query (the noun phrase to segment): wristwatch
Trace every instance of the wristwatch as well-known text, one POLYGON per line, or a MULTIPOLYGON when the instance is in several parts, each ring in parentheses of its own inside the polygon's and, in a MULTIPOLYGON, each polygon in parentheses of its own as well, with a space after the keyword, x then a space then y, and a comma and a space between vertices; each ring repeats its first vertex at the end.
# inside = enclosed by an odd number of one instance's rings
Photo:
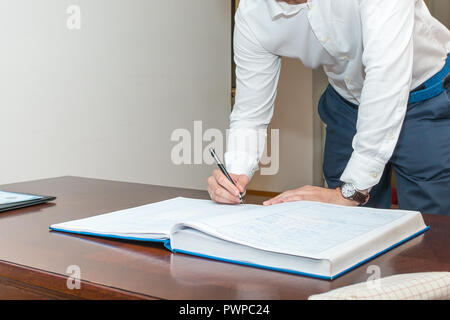
POLYGON ((369 199, 369 194, 365 194, 357 190, 355 186, 353 184, 349 183, 344 183, 340 186, 340 190, 343 197, 347 199, 356 201, 357 202, 361 205, 363 205, 367 203, 369 199))

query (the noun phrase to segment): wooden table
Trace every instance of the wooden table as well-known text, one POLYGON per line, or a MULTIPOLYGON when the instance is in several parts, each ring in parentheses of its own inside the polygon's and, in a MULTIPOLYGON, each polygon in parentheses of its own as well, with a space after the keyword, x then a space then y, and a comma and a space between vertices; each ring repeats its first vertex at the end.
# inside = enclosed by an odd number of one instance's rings
MULTIPOLYGON (((56 202, 7 212, 0 214, 0 299, 192 299, 305 299, 310 295, 324 292, 343 286, 367 280, 370 275, 366 272, 369 265, 379 265, 383 277, 401 273, 450 270, 450 217, 434 215, 424 215, 426 223, 431 226, 431 230, 333 281, 321 280, 204 259, 181 254, 173 254, 157 244, 110 240, 93 237, 72 235, 49 231, 49 225, 60 222, 87 217, 179 196, 206 198, 208 193, 202 191, 72 177, 62 177, 0 186, 1 190, 52 195, 57 196, 56 202), (70 265, 80 266, 81 274, 81 289, 68 289, 66 283, 69 274, 67 270, 70 265)), ((264 198, 250 197, 248 202, 261 203, 264 198)))

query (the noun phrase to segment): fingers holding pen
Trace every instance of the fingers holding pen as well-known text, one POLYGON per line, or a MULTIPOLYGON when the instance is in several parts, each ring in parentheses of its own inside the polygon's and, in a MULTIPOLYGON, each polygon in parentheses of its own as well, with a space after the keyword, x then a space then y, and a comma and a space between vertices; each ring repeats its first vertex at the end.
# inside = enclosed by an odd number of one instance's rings
MULTIPOLYGON (((237 204, 241 202, 238 196, 239 192, 238 191, 236 196, 225 187, 230 187, 220 177, 216 177, 214 174, 208 178, 208 192, 212 200, 219 203, 237 204), (222 185, 221 183, 225 184, 226 186, 222 185), (218 179, 220 179, 220 184, 218 179)), ((230 183, 233 188, 237 190, 237 188, 231 184, 225 176, 223 177, 230 183)))
POLYGON ((230 181, 228 179, 220 170, 214 170, 213 172, 213 176, 218 184, 228 191, 232 196, 238 197, 240 192, 238 188, 230 181))

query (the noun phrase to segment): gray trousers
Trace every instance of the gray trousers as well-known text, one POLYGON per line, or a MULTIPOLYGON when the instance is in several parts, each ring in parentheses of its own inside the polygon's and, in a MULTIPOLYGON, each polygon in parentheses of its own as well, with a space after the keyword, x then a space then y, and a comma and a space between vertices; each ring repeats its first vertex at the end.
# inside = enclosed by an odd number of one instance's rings
MULTIPOLYGON (((450 108, 449 87, 440 94, 430 99, 409 104, 399 139, 393 154, 387 165, 380 181, 371 191, 371 197, 366 206, 381 208, 390 208, 391 202, 391 170, 395 171, 398 199, 400 209, 415 210, 425 213, 450 215, 450 108)), ((330 188, 337 188, 341 183, 340 178, 353 151, 352 141, 356 131, 356 126, 358 107, 341 97, 330 85, 321 97, 319 104, 319 114, 327 126, 323 169, 326 180, 330 188)))

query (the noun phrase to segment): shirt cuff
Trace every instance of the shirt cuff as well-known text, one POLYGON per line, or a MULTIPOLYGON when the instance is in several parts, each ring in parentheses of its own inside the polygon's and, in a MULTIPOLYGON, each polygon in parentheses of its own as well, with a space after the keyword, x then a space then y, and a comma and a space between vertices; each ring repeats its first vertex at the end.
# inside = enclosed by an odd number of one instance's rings
POLYGON ((343 173, 340 178, 342 182, 349 183, 353 184, 357 190, 370 190, 374 186, 379 183, 385 168, 385 163, 359 155, 355 152, 353 152, 349 161, 343 173))
POLYGON ((259 169, 257 160, 252 157, 247 153, 238 151, 229 151, 225 153, 225 161, 226 167, 228 172, 233 174, 240 175, 245 174, 251 179, 256 171, 259 169))

